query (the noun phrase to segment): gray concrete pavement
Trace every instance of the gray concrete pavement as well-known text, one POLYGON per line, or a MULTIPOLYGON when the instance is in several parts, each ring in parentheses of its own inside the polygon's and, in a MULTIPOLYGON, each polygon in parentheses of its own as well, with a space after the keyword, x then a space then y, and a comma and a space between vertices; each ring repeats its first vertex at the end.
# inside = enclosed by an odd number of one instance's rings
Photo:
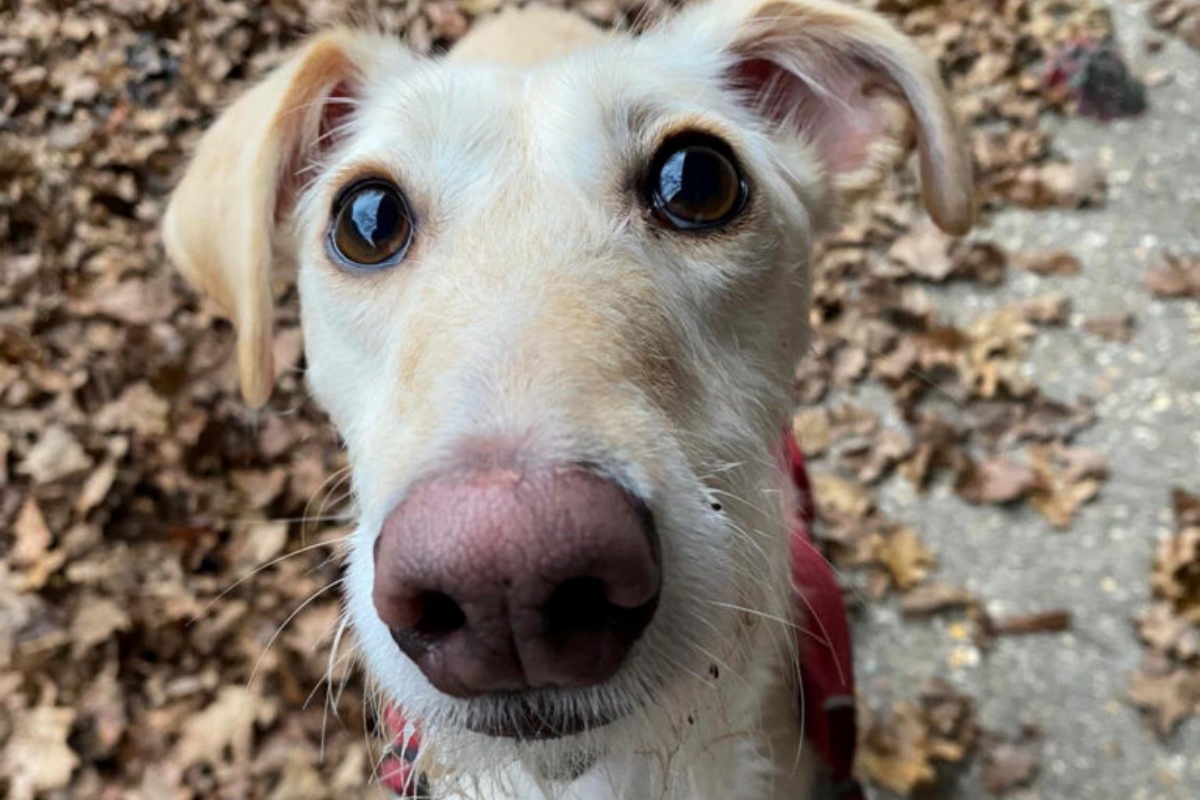
MULTIPOLYGON (((1168 70, 1172 80, 1151 90, 1151 109, 1145 117, 1106 125, 1074 119, 1057 123, 1057 146, 1075 160, 1094 160, 1108 168, 1110 201, 1104 209, 1080 212, 1004 212, 977 234, 1013 250, 1068 249, 1083 259, 1084 269, 1078 276, 1044 278, 1015 272, 1005 287, 992 291, 973 285, 931 290, 936 302, 950 317, 962 323, 999 306, 1054 289, 1068 295, 1075 310, 1069 327, 1043 331, 1030 356, 1030 375, 1052 396, 1071 401, 1082 393, 1096 398, 1099 421, 1078 440, 1111 456, 1113 473, 1097 501, 1083 509, 1070 531, 1056 531, 1027 506, 1014 510, 968 506, 943 485, 920 497, 901 479, 892 479, 882 491, 885 511, 916 528, 940 558, 934 580, 960 585, 980 594, 998 615, 1064 607, 1075 614, 1069 634, 1003 638, 985 655, 955 636, 953 617, 930 621, 903 620, 894 604, 871 604, 856 630, 862 688, 876 698, 913 696, 926 677, 943 676, 978 699, 983 725, 1009 734, 1030 723, 1045 731, 1041 778, 1019 797, 1108 799, 1127 798, 1200 799, 1200 719, 1194 718, 1164 745, 1124 700, 1128 677, 1142 657, 1131 623, 1148 599, 1148 570, 1155 541, 1171 529, 1169 489, 1176 484, 1200 492, 1200 302, 1155 300, 1142 286, 1142 274, 1167 251, 1200 252, 1200 55, 1173 38, 1157 56, 1144 52, 1146 2, 1113 2, 1120 37, 1136 71, 1168 70), (1082 319, 1127 312, 1136 315, 1137 329, 1131 344, 1110 343, 1081 330, 1082 319)), ((940 797, 986 797, 974 774, 967 773, 940 797)), ((868 386, 851 399, 885 411, 891 404, 884 392, 868 386)))

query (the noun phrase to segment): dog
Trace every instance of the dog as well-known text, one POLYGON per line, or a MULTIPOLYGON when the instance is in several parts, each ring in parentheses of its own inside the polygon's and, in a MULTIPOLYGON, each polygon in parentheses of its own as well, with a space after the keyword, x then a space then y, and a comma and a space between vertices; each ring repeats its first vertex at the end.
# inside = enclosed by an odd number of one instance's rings
POLYGON ((235 322, 238 376, 247 403, 261 407, 271 392, 273 288, 279 269, 298 283, 309 389, 334 422, 347 448, 358 517, 347 564, 345 601, 369 677, 424 733, 420 767, 432 797, 711 800, 809 798, 821 776, 805 747, 796 707, 796 636, 786 522, 792 500, 773 454, 790 410, 788 386, 807 341, 808 266, 815 237, 832 227, 847 199, 869 189, 916 135, 923 204, 940 228, 962 235, 974 220, 970 158, 938 73, 914 43, 878 15, 829 0, 708 0, 637 36, 603 31, 566 12, 531 7, 485 19, 441 60, 419 59, 388 35, 340 28, 316 35, 226 110, 204 136, 163 217, 165 249, 183 273, 235 322))

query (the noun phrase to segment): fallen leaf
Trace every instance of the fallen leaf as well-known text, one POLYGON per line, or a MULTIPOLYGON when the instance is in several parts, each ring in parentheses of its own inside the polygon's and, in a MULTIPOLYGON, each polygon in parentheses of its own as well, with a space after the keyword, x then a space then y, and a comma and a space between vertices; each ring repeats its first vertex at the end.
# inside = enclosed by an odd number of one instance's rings
POLYGON ((115 481, 117 473, 117 467, 114 460, 108 459, 91 473, 84 483, 76 499, 74 508, 77 515, 84 517, 107 497, 115 481))
POLYGON ((93 463, 79 443, 63 425, 52 425, 43 434, 21 463, 17 471, 30 477, 36 485, 48 484, 73 476, 90 469, 93 463))
POLYGON ((929 221, 922 221, 894 242, 888 252, 888 257, 901 266, 909 274, 936 282, 944 281, 950 276, 955 266, 949 255, 949 237, 929 221))
POLYGON ((1104 317, 1098 317, 1087 320, 1083 323, 1084 330, 1100 338, 1116 342, 1126 343, 1132 340, 1134 331, 1135 319, 1132 314, 1126 314, 1104 317))
POLYGON ((972 593, 960 588, 943 584, 928 584, 915 587, 901 597, 901 608, 904 614, 911 616, 926 616, 949 610, 956 610, 979 605, 979 599, 972 593))
POLYGON ((793 416, 793 429, 798 441, 806 456, 811 458, 818 457, 828 450, 833 440, 829 411, 825 406, 803 407, 793 416))
POLYGON ((1161 298, 1200 298, 1200 255, 1185 256, 1168 255, 1163 265, 1149 270, 1144 277, 1144 283, 1155 296, 1161 298))
POLYGON ((892 792, 907 795, 919 788, 933 784, 937 775, 933 762, 926 722, 920 708, 903 702, 897 706, 886 720, 867 727, 858 756, 857 765, 864 775, 877 785, 892 792))
POLYGON ((107 432, 130 431, 148 438, 162 435, 167 432, 168 422, 169 404, 151 388, 147 382, 141 381, 127 387, 117 399, 106 405, 97 412, 94 422, 97 427, 107 432))
POLYGON ((1189 662, 1200 660, 1200 626, 1194 624, 1180 615, 1174 605, 1168 602, 1160 602, 1154 604, 1138 618, 1138 633, 1143 642, 1152 649, 1174 660, 1181 662, 1189 662))
POLYGON ((70 625, 72 651, 77 659, 90 648, 109 640, 116 632, 128 630, 131 626, 131 620, 126 608, 109 598, 92 596, 83 598, 70 625))
POLYGON ((823 518, 834 520, 841 518, 860 519, 868 515, 874 507, 874 502, 865 488, 859 484, 831 474, 815 472, 811 474, 815 502, 818 512, 823 518))
POLYGON ((1168 601, 1183 619, 1191 624, 1200 626, 1200 527, 1187 527, 1160 541, 1155 556, 1150 583, 1156 597, 1168 601))
POLYGON ((923 545, 915 531, 907 527, 897 526, 874 536, 869 548, 872 560, 885 567, 895 585, 902 591, 914 587, 926 577, 929 567, 936 563, 934 555, 923 545))
POLYGON ((1052 525, 1062 530, 1069 527, 1078 509, 1098 495, 1102 481, 1107 477, 1107 458, 1094 451, 1056 446, 1033 445, 1028 450, 1030 465, 1037 476, 1038 483, 1029 496, 1029 503, 1052 525))
POLYGON ((991 456, 977 463, 968 459, 956 478, 955 491, 958 496, 970 503, 981 504, 1006 504, 1024 498, 1038 486, 1038 476, 1032 468, 1005 456, 991 456))
POLYGON ((246 686, 232 684, 221 687, 215 701, 203 710, 186 721, 172 757, 184 766, 202 763, 219 764, 224 763, 227 751, 235 763, 244 763, 249 759, 255 723, 264 712, 262 701, 258 694, 246 686))
POLYGON ((994 795, 1004 795, 1018 788, 1026 787, 1034 781, 1041 766, 1040 737, 1037 732, 1026 730, 1018 739, 1013 740, 992 736, 985 736, 981 744, 982 762, 980 773, 980 782, 986 791, 994 795))
POLYGON ((76 716, 75 709, 60 707, 40 706, 21 714, 19 725, 15 726, 4 750, 2 772, 9 779, 8 800, 31 800, 40 793, 63 789, 68 785, 73 771, 79 764, 79 758, 68 744, 68 738, 76 716))
POLYGON ((27 568, 36 564, 44 558, 52 542, 52 536, 41 510, 33 497, 28 497, 23 504, 13 525, 14 543, 8 554, 9 563, 18 568, 27 568))
POLYGON ((972 701, 943 682, 934 680, 922 690, 918 703, 903 701, 896 704, 888 715, 865 714, 857 765, 863 774, 880 787, 905 795, 934 784, 939 776, 939 765, 961 763, 973 749, 978 734, 972 701))
POLYGON ((1042 276, 1057 275, 1076 275, 1082 271, 1082 263, 1077 257, 1066 251, 1056 250, 1038 253, 1029 253, 1023 254, 1016 259, 1016 263, 1019 268, 1042 276))
POLYGON ((288 540, 288 524, 284 522, 262 521, 238 528, 234 533, 229 546, 229 557, 239 574, 245 574, 268 563, 282 552, 288 540))
POLYGON ((1163 737, 1170 735, 1184 718, 1200 713, 1200 669, 1179 667, 1161 671, 1144 668, 1134 672, 1131 678, 1128 693, 1131 702, 1151 716, 1158 734, 1163 737))
POLYGON ((1176 520, 1177 527, 1181 529, 1189 527, 1200 527, 1200 495, 1193 495, 1177 487, 1172 489, 1171 493, 1173 509, 1176 520))
POLYGON ((1047 293, 1022 301, 1016 305, 1017 312, 1029 322, 1037 325, 1058 326, 1065 325, 1068 320, 1071 307, 1070 300, 1064 295, 1060 293, 1047 293))

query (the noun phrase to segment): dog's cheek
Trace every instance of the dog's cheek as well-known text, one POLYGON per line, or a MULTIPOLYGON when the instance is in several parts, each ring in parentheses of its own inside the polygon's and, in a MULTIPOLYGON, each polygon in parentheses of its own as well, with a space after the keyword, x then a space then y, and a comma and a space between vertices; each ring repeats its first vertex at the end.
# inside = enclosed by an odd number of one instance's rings
POLYGON ((365 296, 370 287, 357 285, 365 282, 354 276, 333 274, 328 264, 316 262, 322 256, 308 254, 298 276, 302 326, 307 364, 306 380, 314 397, 328 413, 343 437, 353 436, 363 413, 369 406, 370 393, 387 378, 379 372, 388 361, 384 357, 389 329, 379 317, 379 308, 387 303, 380 298, 370 299, 365 296))

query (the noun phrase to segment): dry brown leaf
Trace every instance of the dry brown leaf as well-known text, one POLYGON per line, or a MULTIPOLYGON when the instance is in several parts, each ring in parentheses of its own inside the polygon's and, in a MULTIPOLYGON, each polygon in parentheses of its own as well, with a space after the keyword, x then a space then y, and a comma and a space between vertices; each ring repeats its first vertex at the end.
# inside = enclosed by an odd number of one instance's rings
POLYGON ((833 440, 829 411, 825 406, 803 407, 793 416, 793 430, 802 449, 807 457, 818 457, 828 450, 833 440))
POLYGON ((1107 458, 1101 454, 1080 448, 1034 445, 1028 449, 1029 461, 1038 479, 1037 485, 1029 496, 1029 503, 1052 525, 1061 529, 1069 528, 1077 510, 1098 495, 1102 482, 1107 476, 1107 458))
POLYGON ((931 785, 937 777, 930 745, 926 721, 920 709, 908 703, 902 703, 895 708, 891 717, 882 723, 867 727, 858 756, 857 766, 867 778, 877 785, 896 793, 907 795, 919 788, 931 785))
POLYGON ((1131 677, 1128 694, 1131 702, 1151 715, 1157 732, 1162 736, 1170 735, 1182 720, 1191 715, 1200 714, 1200 669, 1182 667, 1163 670, 1153 667, 1135 671, 1131 677))
POLYGON ((979 599, 972 593, 960 588, 943 584, 929 584, 915 587, 901 597, 901 609, 908 616, 927 616, 949 610, 958 610, 979 605, 979 599))
POLYGON ((971 752, 978 734, 972 701, 941 681, 935 680, 923 689, 918 704, 905 701, 896 704, 889 715, 878 718, 871 714, 864 715, 864 726, 858 758, 858 767, 872 782, 891 791, 906 795, 933 784, 938 778, 938 764, 958 764, 971 752))
POLYGON ((1038 486, 1038 477, 1033 469, 1006 456, 991 456, 978 463, 967 460, 956 478, 955 493, 968 502, 979 504, 1003 504, 1017 501, 1025 497, 1038 486))
POLYGON ((27 568, 36 564, 44 558, 52 543, 53 538, 41 510, 33 497, 28 497, 23 504, 13 525, 14 543, 8 554, 9 563, 18 568, 27 568))
POLYGON ((1182 618, 1190 624, 1200 626, 1200 527, 1187 527, 1161 541, 1158 545, 1150 581, 1155 596, 1168 601, 1182 618))
POLYGON ((1017 264, 1021 269, 1043 276, 1056 275, 1076 275, 1082 271, 1082 263, 1078 258, 1069 252, 1058 250, 1038 253, 1031 253, 1023 254, 1015 260, 1017 264))
POLYGON ((906 527, 898 526, 873 536, 868 545, 871 560, 885 567, 896 587, 902 591, 912 588, 924 580, 930 567, 937 563, 934 554, 925 548, 916 532, 906 527))
POLYGON ((888 474, 894 466, 912 454, 913 447, 907 435, 901 431, 893 428, 886 428, 874 437, 863 442, 859 446, 849 447, 843 451, 839 462, 841 467, 854 473, 856 479, 866 484, 876 483, 888 474))
POLYGON ((1061 293, 1051 292, 1022 301, 1015 306, 1019 314, 1028 321, 1036 325, 1057 326, 1065 325, 1068 320, 1071 307, 1070 299, 1061 293))
POLYGON ((1182 256, 1168 255, 1163 265, 1148 271, 1144 278, 1145 285, 1157 298, 1200 298, 1200 255, 1182 256))
POLYGON ((280 521, 263 521, 240 527, 235 531, 229 546, 229 558, 241 575, 268 563, 282 552, 288 540, 288 523, 280 521))
POLYGON ((266 714, 262 698, 253 690, 245 686, 230 684, 222 687, 214 701, 202 711, 186 721, 172 758, 186 766, 202 763, 219 764, 225 762, 227 753, 234 763, 246 763, 250 757, 254 726, 266 714))
POLYGON ((147 438, 161 436, 166 433, 168 426, 169 403, 156 393, 145 380, 127 386, 117 399, 106 405, 97 412, 94 422, 98 428, 107 432, 123 432, 130 431, 147 438))
POLYGON ((1200 527, 1200 495, 1193 495, 1177 487, 1172 489, 1172 500, 1173 510, 1178 528, 1200 527))
POLYGON ((18 471, 29 476, 35 484, 48 484, 76 475, 89 469, 93 463, 80 444, 63 425, 53 425, 47 429, 19 466, 18 471))
POLYGON ((930 221, 922 221, 894 242, 888 253, 888 257, 902 267, 909 274, 936 282, 940 282, 949 278, 954 269, 954 264, 949 255, 950 238, 939 229, 930 221))
POLYGON ((811 476, 815 503, 819 514, 825 519, 833 521, 840 519, 863 519, 874 509, 874 502, 865 488, 858 483, 827 473, 814 472, 811 476))
POLYGON ((115 481, 117 473, 117 466, 114 460, 108 459, 91 473, 85 481, 76 499, 74 507, 76 514, 82 518, 103 501, 111 489, 115 481))
POLYGON ((1131 341, 1134 333, 1135 319, 1132 314, 1121 314, 1113 316, 1092 318, 1083 322, 1083 327, 1087 332, 1106 340, 1123 343, 1131 341))
POLYGON ((113 600, 105 597, 85 596, 80 603, 77 611, 70 625, 72 651, 77 658, 94 646, 109 640, 116 632, 128 630, 131 625, 131 619, 125 607, 113 600))
POLYGON ((1187 662, 1200 660, 1200 626, 1185 620, 1170 602, 1161 602, 1154 604, 1142 614, 1138 621, 1138 633, 1143 642, 1152 649, 1176 661, 1187 662))
POLYGON ((19 725, 15 727, 5 747, 0 769, 9 781, 8 793, 9 800, 30 800, 44 792, 62 789, 68 785, 73 772, 80 760, 67 741, 76 716, 74 708, 41 706, 21 713, 19 725))
POLYGON ((1025 731, 1017 741, 992 736, 984 737, 981 745, 982 761, 980 780, 984 789, 994 795, 1004 795, 1016 789, 1030 785, 1036 777, 1041 765, 1040 736, 1034 731, 1025 731))

